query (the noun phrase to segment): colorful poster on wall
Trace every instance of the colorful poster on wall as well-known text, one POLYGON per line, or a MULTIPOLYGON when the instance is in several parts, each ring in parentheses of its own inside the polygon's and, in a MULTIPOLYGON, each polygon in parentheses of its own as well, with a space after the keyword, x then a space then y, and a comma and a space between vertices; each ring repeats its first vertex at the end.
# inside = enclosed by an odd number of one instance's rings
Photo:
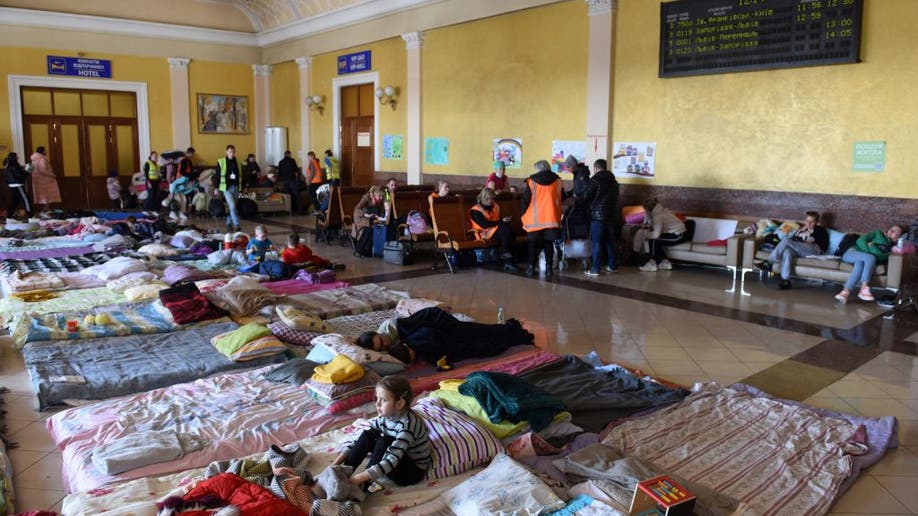
POLYGON ((568 141, 554 140, 552 143, 552 151, 551 166, 553 172, 572 172, 564 166, 564 162, 569 156, 573 155, 579 162, 584 162, 586 155, 586 145, 584 141, 568 141))
POLYGON ((392 134, 383 135, 383 159, 403 159, 403 145, 404 143, 402 135, 392 134))
POLYGON ((886 141, 855 141, 853 149, 853 162, 852 171, 877 172, 881 172, 885 171, 885 157, 886 141))
POLYGON ((634 178, 653 179, 655 175, 655 142, 615 142, 613 146, 613 172, 617 177, 634 178))
POLYGON ((431 138, 425 138, 425 164, 434 165, 448 165, 449 143, 448 138, 443 138, 433 137, 431 138))
POLYGON ((505 163, 506 168, 511 168, 518 169, 522 168, 522 138, 501 138, 493 140, 493 161, 501 161, 505 163))

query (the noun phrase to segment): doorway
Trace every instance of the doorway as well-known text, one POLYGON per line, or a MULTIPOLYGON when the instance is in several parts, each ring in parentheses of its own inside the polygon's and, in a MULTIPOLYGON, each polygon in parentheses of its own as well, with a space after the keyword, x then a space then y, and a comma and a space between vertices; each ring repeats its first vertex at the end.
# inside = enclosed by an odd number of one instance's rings
POLYGON ((373 184, 375 172, 374 162, 375 150, 375 107, 374 83, 369 83, 341 87, 340 92, 341 106, 340 129, 340 140, 339 144, 342 179, 343 185, 368 186, 373 184))
POLYGON ((110 171, 117 171, 125 191, 133 173, 138 169, 140 160, 138 135, 137 100, 134 92, 24 87, 20 89, 22 112, 23 143, 28 155, 39 146, 45 146, 60 187, 63 207, 69 209, 109 207, 105 181, 110 171))

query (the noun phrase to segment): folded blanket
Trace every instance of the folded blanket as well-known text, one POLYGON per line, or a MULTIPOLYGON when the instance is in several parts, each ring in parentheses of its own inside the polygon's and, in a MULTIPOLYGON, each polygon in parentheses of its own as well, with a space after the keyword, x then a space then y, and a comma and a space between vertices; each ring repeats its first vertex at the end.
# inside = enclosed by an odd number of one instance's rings
POLYGON ((24 273, 17 270, 10 274, 7 279, 11 292, 23 292, 37 290, 52 290, 64 288, 66 283, 56 274, 51 273, 29 272, 24 273))
POLYGON ((505 419, 514 422, 528 420, 533 430, 537 432, 547 427, 556 413, 565 410, 565 404, 551 394, 513 375, 495 372, 474 372, 467 377, 465 382, 458 388, 461 394, 474 397, 485 411, 492 423, 498 423, 505 419))
POLYGON ((235 353, 246 344, 257 339, 271 334, 270 330, 264 326, 253 323, 249 323, 231 332, 215 336, 211 342, 223 355, 229 357, 235 353))
POLYGON ((181 459, 185 454, 202 449, 207 443, 195 435, 170 431, 143 431, 97 446, 92 453, 92 462, 99 470, 108 475, 112 475, 142 467, 151 464, 181 459))
POLYGON ((312 380, 317 382, 329 384, 340 384, 351 383, 360 380, 364 375, 364 369, 358 364, 344 355, 336 355, 334 359, 329 363, 315 368, 313 373, 312 380))

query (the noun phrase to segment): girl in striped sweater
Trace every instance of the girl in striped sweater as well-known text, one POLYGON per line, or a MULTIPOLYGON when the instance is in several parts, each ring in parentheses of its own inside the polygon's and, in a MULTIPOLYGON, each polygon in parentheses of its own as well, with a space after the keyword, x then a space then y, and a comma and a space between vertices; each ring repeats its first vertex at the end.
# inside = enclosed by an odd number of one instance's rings
POLYGON ((376 408, 379 416, 370 421, 370 427, 366 430, 337 457, 335 464, 343 464, 353 467, 356 472, 349 478, 352 484, 367 487, 370 482, 375 482, 385 476, 397 484, 403 486, 415 484, 424 479, 432 462, 428 439, 428 431, 423 419, 409 408, 414 394, 406 377, 400 375, 386 376, 376 384, 376 408), (365 470, 357 474, 356 470, 369 453, 369 461, 365 470))

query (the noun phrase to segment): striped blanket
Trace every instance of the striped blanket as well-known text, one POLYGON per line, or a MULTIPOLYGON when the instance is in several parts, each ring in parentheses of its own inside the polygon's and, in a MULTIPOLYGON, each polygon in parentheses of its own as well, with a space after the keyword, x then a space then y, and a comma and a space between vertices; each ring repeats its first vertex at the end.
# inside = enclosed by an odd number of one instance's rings
POLYGON ((838 494, 840 487, 853 470, 852 452, 860 448, 850 443, 858 428, 846 420, 823 416, 806 407, 792 405, 707 383, 681 402, 644 417, 629 420, 611 429, 603 441, 625 455, 631 455, 655 464, 664 470, 746 503, 758 514, 824 514, 838 494))
POLYGON ((75 256, 41 258, 24 260, 8 259, 0 261, 0 273, 10 274, 16 271, 25 272, 77 272, 90 267, 104 263, 120 255, 105 253, 92 253, 83 255, 75 256))

